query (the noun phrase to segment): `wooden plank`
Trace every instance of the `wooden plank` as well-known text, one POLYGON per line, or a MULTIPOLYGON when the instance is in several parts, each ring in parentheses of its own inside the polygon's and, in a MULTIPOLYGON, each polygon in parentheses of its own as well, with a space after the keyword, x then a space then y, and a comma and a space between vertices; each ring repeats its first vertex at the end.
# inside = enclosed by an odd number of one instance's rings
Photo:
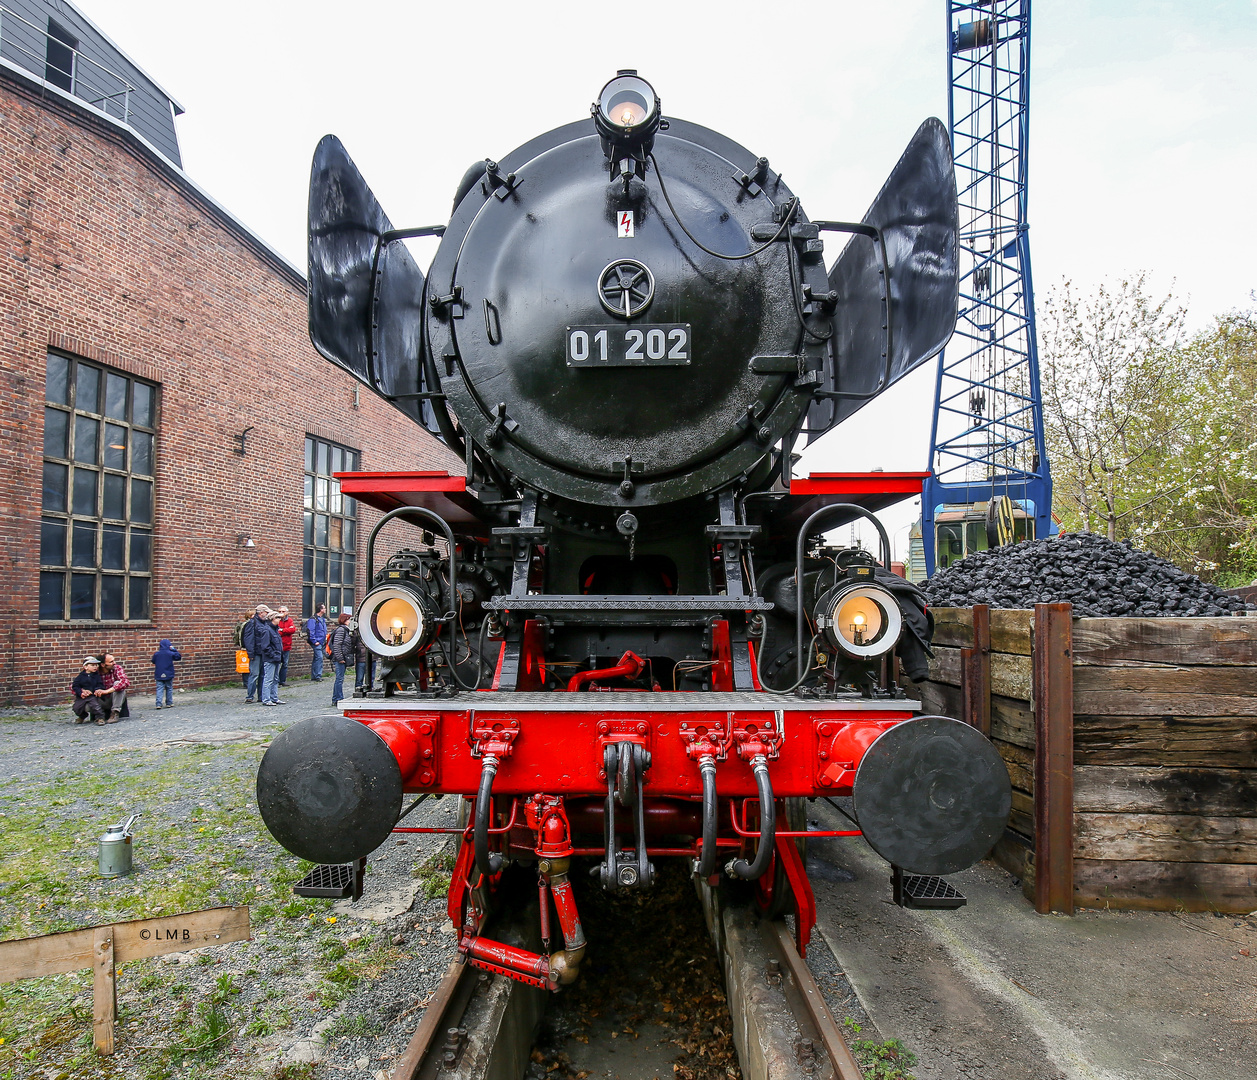
MULTIPOLYGON (((1075 766, 1075 812, 1147 813, 1154 814, 1193 814, 1218 817, 1257 817, 1257 769, 1159 768, 1120 766, 1075 766)), ((998 743, 1001 754, 1017 748, 998 743)), ((1009 764, 1010 776, 1015 765, 1009 764)))
POLYGON ((994 653, 991 656, 991 685, 992 693, 1005 697, 1030 702, 1033 676, 1033 662, 1030 656, 994 653))
POLYGON ((991 730, 991 669, 989 609, 986 605, 976 605, 972 608, 974 647, 961 649, 962 671, 962 708, 961 719, 989 738, 991 730))
POLYGON ((92 928, 89 928, 38 937, 0 941, 0 984, 23 979, 80 970, 91 966, 93 962, 94 932, 92 928))
POLYGON ((1178 910, 1247 913, 1257 907, 1257 866, 1248 864, 1196 863, 1077 859, 1075 863, 1075 903, 1088 907, 1151 910, 1178 910))
MULTIPOLYGON (((1026 701, 1030 700, 1032 663, 1030 656, 1025 656, 993 652, 990 656, 992 693, 1026 701)), ((930 662, 930 681, 958 687, 963 685, 962 649, 946 648, 935 645, 933 649, 935 656, 930 662)))
POLYGON ((1142 695, 1178 695, 1196 700, 1182 703, 1198 713, 1201 704, 1209 715, 1217 715, 1224 712, 1209 705, 1211 699, 1220 696, 1249 698, 1257 691, 1257 667, 1235 665, 1218 667, 1150 666, 1080 666, 1074 673, 1075 693, 1120 692, 1142 695))
POLYGON ((226 906, 155 919, 139 920, 115 924, 115 947, 119 963, 125 963, 136 959, 250 939, 249 906, 226 906))
POLYGON ((1035 835, 1035 811, 1034 798, 1030 793, 1014 788, 1011 793, 1011 808, 1008 826, 1023 836, 1033 839, 1035 835))
POLYGON ((1015 744, 1008 743, 998 740, 993 740, 997 749, 1006 760, 1013 761, 1032 768, 1034 761, 1034 753, 1032 748, 1028 748, 1015 744))
POLYGON ((1123 691, 1094 691, 1075 694, 1074 706, 1075 712, 1096 715, 1159 716, 1208 716, 1257 717, 1257 694, 1250 696, 1211 695, 1198 697, 1172 693, 1138 693, 1123 691))
POLYGON ((116 997, 115 956, 113 927, 108 926, 94 927, 92 960, 93 976, 93 1040, 96 1050, 102 1054, 111 1056, 114 1052, 114 1024, 117 1010, 116 997))
POLYGON ((937 646, 945 646, 954 648, 973 647, 973 637, 972 608, 952 608, 941 607, 929 609, 934 621, 933 643, 937 646))
MULTIPOLYGON (((992 651, 1030 656, 1032 613, 1031 609, 990 609, 989 621, 992 651)), ((936 646, 962 648, 974 646, 972 608, 930 608, 935 621, 933 641, 936 646)))
MULTIPOLYGON (((160 918, 114 924, 112 928, 115 954, 119 964, 146 957, 187 950, 249 938, 249 908, 245 906, 227 906, 160 918)), ((93 965, 95 930, 107 928, 84 929, 37 937, 0 942, 0 983, 84 969, 93 965)))
POLYGON ((1034 611, 1033 693, 1036 753, 1034 778, 1036 909, 1040 914, 1055 911, 1073 914, 1073 699, 1071 647, 1071 607, 1067 604, 1036 604, 1034 611))
POLYGON ((1148 619, 1076 619, 1074 627, 1075 663, 1079 665, 1109 665, 1146 662, 1181 664, 1232 665, 1257 665, 1257 621, 1246 619, 1226 617, 1199 619, 1162 618, 1148 619))
POLYGON ((1006 830, 993 849, 990 856, 995 862, 1013 876, 1020 879, 1023 893, 1029 901, 1034 902, 1034 856, 1032 848, 1028 846, 1028 842, 1010 830, 1006 830))
POLYGON ((992 695, 992 737, 1011 743, 1032 751, 1035 745, 1035 731, 1034 718, 1027 701, 1007 698, 1000 695, 992 695))
POLYGON ((921 693, 922 711, 924 715, 940 715, 952 717, 958 716, 961 704, 959 687, 932 682, 920 684, 921 693))
POLYGON ((1008 770, 1011 783, 1014 789, 1029 794, 1033 794, 1033 751, 999 740, 992 740, 997 750, 1001 755, 1008 770))
POLYGON ((990 612, 991 647, 994 652, 1016 654, 1031 656, 1031 631, 1033 620, 1033 612, 1029 609, 995 609, 990 612))
POLYGON ((929 662, 931 681, 959 687, 962 679, 961 656, 961 650, 957 648, 941 647, 936 644, 931 648, 935 655, 929 662))
POLYGON ((1205 817, 1192 815, 1095 813, 1075 814, 1075 853, 1080 858, 1174 862, 1257 863, 1257 817, 1205 817))
POLYGON ((1257 718, 1226 716, 1185 717, 1172 715, 1146 716, 1076 714, 1074 728, 1075 762, 1080 765, 1109 765, 1236 768, 1257 769, 1257 718))

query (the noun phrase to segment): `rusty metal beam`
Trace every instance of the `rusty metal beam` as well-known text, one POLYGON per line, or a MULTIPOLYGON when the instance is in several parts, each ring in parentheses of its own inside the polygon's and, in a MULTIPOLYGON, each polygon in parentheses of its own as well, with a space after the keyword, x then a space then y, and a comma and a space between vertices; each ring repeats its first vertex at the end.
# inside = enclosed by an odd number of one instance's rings
POLYGON ((1036 604, 1034 611, 1033 667, 1033 706, 1036 736, 1034 776, 1035 846, 1035 905, 1039 914, 1054 911, 1074 914, 1073 855, 1073 701, 1071 605, 1067 604, 1036 604))

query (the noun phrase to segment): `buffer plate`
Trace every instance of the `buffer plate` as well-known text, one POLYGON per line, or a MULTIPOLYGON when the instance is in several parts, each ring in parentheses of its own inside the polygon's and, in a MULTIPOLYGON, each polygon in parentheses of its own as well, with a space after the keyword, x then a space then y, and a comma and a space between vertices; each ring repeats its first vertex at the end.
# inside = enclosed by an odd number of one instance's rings
POLYGON ((1005 763, 988 739, 966 723, 939 716, 928 716, 904 722, 884 732, 867 750, 857 771, 853 791, 854 807, 859 825, 871 847, 887 861, 913 874, 943 876, 966 868, 983 859, 1003 833, 1011 807, 1011 787, 1005 763))

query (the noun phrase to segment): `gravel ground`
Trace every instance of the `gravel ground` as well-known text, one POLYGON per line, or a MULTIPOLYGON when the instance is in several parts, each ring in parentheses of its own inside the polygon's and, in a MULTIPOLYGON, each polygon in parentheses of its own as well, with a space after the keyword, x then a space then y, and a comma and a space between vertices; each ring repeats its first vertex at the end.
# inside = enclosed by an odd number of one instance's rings
MULTIPOLYGON (((250 905, 253 940, 126 964, 119 972, 118 1052, 113 1059, 99 1059, 91 1050, 91 979, 87 971, 7 985, 0 1000, 0 1080, 106 1077, 307 1080, 378 1080, 389 1075, 455 952, 444 899, 454 842, 444 835, 391 836, 369 859, 364 897, 357 903, 294 897, 290 887, 309 867, 280 849, 261 824, 252 792, 258 762, 273 735, 307 716, 331 714, 330 684, 299 680, 283 691, 286 704, 273 710, 246 704, 238 686, 178 693, 175 708, 156 710, 147 696, 133 701, 131 718, 109 726, 75 725, 68 707, 0 710, 0 743, 7 768, 0 785, 0 825, 8 840, 0 864, 0 937, 8 939, 232 903, 250 905), (96 875, 97 840, 106 826, 138 811, 133 875, 107 882, 96 875)), ((625 997, 623 963, 592 951, 586 973, 549 1029, 541 1069, 559 1065, 556 1075, 580 1075, 585 1025, 602 1017, 657 1031, 678 1076, 736 1076, 722 993, 683 956, 685 940, 707 936, 678 918, 676 926, 629 937, 652 942, 650 974, 628 982, 663 981, 666 999, 625 997)), ((835 1013, 869 1023, 826 944, 815 937, 808 958, 835 1013)), ((406 824, 450 826, 457 816, 455 799, 423 803, 406 824)), ((583 891, 588 926, 629 916, 583 891)), ((684 875, 670 886, 693 905, 692 889, 684 875)), ((817 863, 812 873, 836 872, 817 863)))

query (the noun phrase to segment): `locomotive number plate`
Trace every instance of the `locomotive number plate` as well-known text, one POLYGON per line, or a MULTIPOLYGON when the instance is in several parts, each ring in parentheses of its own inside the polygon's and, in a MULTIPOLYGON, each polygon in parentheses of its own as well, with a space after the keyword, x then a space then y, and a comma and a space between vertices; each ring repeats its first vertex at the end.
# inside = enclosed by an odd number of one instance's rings
POLYGON ((691 363, 691 324, 639 324, 634 326, 610 325, 568 326, 566 332, 567 352, 566 361, 568 366, 585 368, 635 366, 685 366, 691 363))

